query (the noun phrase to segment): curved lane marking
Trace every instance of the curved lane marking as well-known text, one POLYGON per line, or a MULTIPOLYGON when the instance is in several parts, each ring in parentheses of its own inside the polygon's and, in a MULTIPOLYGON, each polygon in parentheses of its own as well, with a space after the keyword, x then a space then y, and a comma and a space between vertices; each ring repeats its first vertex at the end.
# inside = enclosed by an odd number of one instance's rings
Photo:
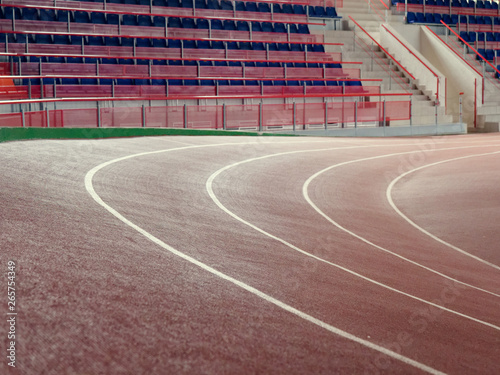
MULTIPOLYGON (((294 250, 304 255, 329 265, 376 285, 407 297, 450 313, 492 328, 500 331, 500 327, 493 324, 467 315, 426 300, 402 291, 382 283, 358 273, 340 265, 326 260, 310 253, 290 243, 285 240, 266 231, 243 219, 225 207, 217 197, 213 190, 213 184, 215 179, 222 173, 237 166, 248 163, 273 157, 300 153, 305 152, 309 152, 326 151, 324 150, 301 150, 297 151, 292 151, 273 154, 253 158, 234 163, 219 169, 210 176, 206 183, 206 188, 209 195, 217 206, 223 211, 238 221, 248 226, 258 232, 272 239, 277 241, 294 250)), ((418 151, 389 154, 373 157, 373 159, 418 152, 418 151)), ((454 279, 450 277, 446 277, 449 279, 470 287, 478 289, 482 291, 489 292, 484 290, 454 279)), ((460 147, 456 148, 439 149, 442 150, 450 150, 468 148, 470 147, 460 147)), ((328 168, 331 169, 336 166, 348 164, 355 161, 341 163, 328 168)), ((490 294, 496 295, 490 291, 490 294)), ((470 148, 475 147, 479 146, 471 146, 470 148)), ((367 158, 358 160, 366 160, 367 158)))
POLYGON ((494 268, 500 271, 500 266, 483 259, 464 250, 443 240, 421 227, 405 215, 395 204, 392 197, 392 192, 396 183, 406 176, 412 173, 426 168, 435 166, 437 165, 455 161, 484 156, 499 154, 500 150, 496 152, 493 152, 459 157, 445 160, 426 165, 413 169, 402 174, 393 180, 389 185, 386 191, 386 197, 391 207, 395 210, 397 214, 414 227, 434 240, 462 254, 472 258, 478 261, 494 268))
POLYGON ((151 234, 122 215, 116 210, 103 201, 101 197, 96 193, 93 184, 93 179, 96 173, 108 166, 115 163, 137 157, 161 153, 185 150, 204 147, 231 146, 244 144, 248 143, 228 143, 224 144, 204 145, 191 146, 148 152, 139 153, 118 158, 103 163, 95 167, 88 172, 85 177, 85 186, 87 191, 96 202, 114 216, 125 224, 138 232, 157 245, 175 255, 222 279, 227 281, 286 311, 291 313, 332 333, 390 357, 428 373, 436 375, 443 375, 444 373, 431 367, 395 352, 358 337, 322 321, 262 292, 255 288, 221 272, 174 248, 151 234))
MULTIPOLYGON (((367 239, 344 227, 326 214, 313 202, 308 193, 308 188, 312 181, 322 174, 333 169, 350 164, 392 156, 401 155, 401 153, 396 154, 392 154, 366 158, 341 163, 330 166, 318 172, 310 177, 303 185, 303 195, 305 199, 312 208, 329 222, 341 230, 369 245, 377 249, 392 255, 400 259, 408 262, 447 279, 465 286, 487 293, 496 297, 500 297, 500 294, 469 284, 453 278, 445 274, 419 263, 387 249, 367 239)), ((452 150, 448 148, 448 149, 429 150, 426 152, 431 152, 445 150, 452 150)), ((465 148, 478 147, 488 147, 486 146, 473 146, 465 148)), ((415 152, 420 152, 420 150, 416 150, 415 152)), ((479 260, 482 259, 475 257, 479 260)))

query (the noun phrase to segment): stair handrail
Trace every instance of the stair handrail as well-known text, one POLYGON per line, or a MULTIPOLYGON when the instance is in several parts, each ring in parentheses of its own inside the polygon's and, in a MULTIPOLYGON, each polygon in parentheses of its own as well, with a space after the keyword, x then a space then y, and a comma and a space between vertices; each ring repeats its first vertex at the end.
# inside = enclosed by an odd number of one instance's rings
POLYGON ((383 47, 357 22, 350 16, 348 16, 354 23, 354 24, 362 30, 379 48, 393 61, 407 74, 414 80, 416 79, 412 74, 395 59, 387 50, 383 47))
MULTIPOLYGON (((439 90, 440 82, 440 78, 438 74, 434 71, 423 61, 405 44, 384 25, 380 25, 395 39, 414 57, 429 71, 430 71, 433 76, 435 77, 437 82, 436 87, 436 92, 435 94, 436 98, 436 102, 439 103, 440 102, 439 97, 440 92, 439 90)), ((445 104, 446 102, 446 96, 445 98, 445 104)))

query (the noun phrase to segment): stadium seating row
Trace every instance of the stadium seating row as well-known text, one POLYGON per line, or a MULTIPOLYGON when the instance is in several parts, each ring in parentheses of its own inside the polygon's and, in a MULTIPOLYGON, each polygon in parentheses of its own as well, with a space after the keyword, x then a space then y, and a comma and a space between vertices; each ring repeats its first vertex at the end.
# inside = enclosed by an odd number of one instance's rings
POLYGON ((465 15, 458 15, 454 14, 450 15, 449 14, 429 13, 421 13, 407 12, 407 23, 437 24, 441 24, 441 20, 447 24, 451 25, 455 25, 459 23, 466 25, 468 24, 479 25, 500 25, 500 17, 481 16, 465 15))
MULTIPOLYGON (((450 7, 450 3, 452 7, 469 8, 489 9, 493 9, 498 10, 499 6, 497 2, 491 1, 475 0, 477 1, 469 0, 471 1, 463 0, 453 0, 450 2, 450 0, 425 0, 425 5, 432 6, 437 6, 450 7)), ((424 4, 424 0, 408 0, 407 3, 410 4, 424 4)), ((392 4, 395 5, 398 3, 405 3, 405 0, 392 0, 392 4)))

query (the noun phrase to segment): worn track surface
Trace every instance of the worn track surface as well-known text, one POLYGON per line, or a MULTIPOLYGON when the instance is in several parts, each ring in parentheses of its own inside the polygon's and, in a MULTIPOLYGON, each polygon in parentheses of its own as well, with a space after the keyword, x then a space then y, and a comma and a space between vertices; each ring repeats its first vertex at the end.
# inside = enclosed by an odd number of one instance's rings
POLYGON ((217 137, 162 137, 100 140, 31 141, 0 144, 0 252, 4 289, 2 313, 7 313, 7 260, 16 260, 16 369, 7 366, 7 321, 0 326, 2 347, 1 374, 410 374, 415 373, 500 374, 500 137, 495 134, 413 139, 353 139, 217 137))

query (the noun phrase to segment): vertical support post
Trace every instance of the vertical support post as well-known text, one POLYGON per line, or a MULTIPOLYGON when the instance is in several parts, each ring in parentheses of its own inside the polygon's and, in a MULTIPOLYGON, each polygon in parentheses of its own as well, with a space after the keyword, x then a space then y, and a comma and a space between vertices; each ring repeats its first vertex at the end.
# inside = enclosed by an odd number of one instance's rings
POLYGON ((142 104, 142 127, 145 128, 146 126, 146 111, 145 106, 146 105, 142 104))
POLYGON ((463 122, 462 105, 462 97, 463 93, 462 91, 459 95, 459 122, 461 123, 463 122))
POLYGON ((12 8, 12 31, 16 31, 15 24, 15 8, 12 8))
POLYGON ((226 104, 224 102, 222 107, 223 111, 223 130, 226 130, 227 128, 227 120, 226 116, 227 116, 226 108, 226 104))
POLYGON ((262 131, 263 127, 263 107, 262 100, 259 104, 259 131, 262 131))
POLYGON ((353 51, 356 51, 356 26, 353 26, 353 51))
POLYGON ((296 103, 294 100, 293 105, 293 130, 295 133, 296 129, 296 103))
POLYGON ((474 128, 478 127, 477 126, 477 79, 475 79, 474 84, 474 128))
POLYGON ((328 106, 326 100, 324 102, 324 108, 325 118, 324 116, 325 122, 325 130, 329 129, 328 128, 328 106))
POLYGON ((50 126, 50 122, 49 109, 47 103, 45 108, 46 114, 47 128, 51 127, 50 126))
POLYGON ((95 102, 97 103, 97 127, 100 128, 101 126, 101 116, 100 103, 99 101, 95 102))
POLYGON ((384 129, 386 125, 386 101, 384 98, 383 103, 383 116, 382 118, 383 124, 384 129))
POLYGON ((357 100, 355 100, 354 105, 355 110, 354 117, 354 127, 357 128, 357 124, 358 110, 358 104, 357 100))
POLYGON ((184 104, 184 128, 187 128, 188 126, 187 111, 187 106, 188 105, 184 104))
POLYGON ((25 112, 24 108, 21 108, 21 114, 22 122, 22 126, 23 128, 26 127, 25 116, 25 112))
POLYGON ((409 103, 410 107, 410 119, 409 117, 410 126, 412 126, 412 121, 413 123, 412 119, 413 115, 412 110, 413 112, 413 105, 412 107, 413 101, 413 95, 411 95, 410 98, 410 105, 409 103))
POLYGON ((437 100, 435 103, 435 125, 439 124, 438 123, 438 110, 439 106, 437 100))

